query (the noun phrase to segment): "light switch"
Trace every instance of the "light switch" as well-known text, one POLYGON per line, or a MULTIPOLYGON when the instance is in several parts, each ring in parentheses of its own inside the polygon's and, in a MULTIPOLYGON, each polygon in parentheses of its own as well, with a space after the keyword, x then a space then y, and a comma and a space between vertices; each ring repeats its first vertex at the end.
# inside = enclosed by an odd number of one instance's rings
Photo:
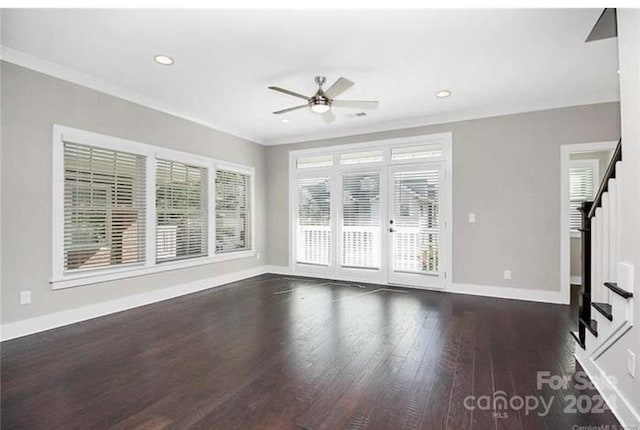
POLYGON ((506 269, 505 271, 504 269, 504 279, 509 280, 512 278, 512 273, 510 269, 506 269))
POLYGON ((20 304, 22 305, 31 303, 31 291, 29 290, 23 290, 25 291, 20 291, 20 304))
POLYGON ((474 213, 469 213, 468 216, 468 222, 471 223, 475 223, 476 221, 476 214, 474 213))

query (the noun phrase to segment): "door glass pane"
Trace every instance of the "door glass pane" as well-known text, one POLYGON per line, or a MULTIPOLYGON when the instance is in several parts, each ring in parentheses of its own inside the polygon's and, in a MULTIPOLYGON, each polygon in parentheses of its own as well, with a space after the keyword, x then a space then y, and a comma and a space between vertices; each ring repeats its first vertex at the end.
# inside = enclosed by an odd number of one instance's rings
POLYGON ((302 263, 321 265, 329 265, 330 261, 331 237, 330 192, 329 178, 306 178, 298 180, 298 219, 296 243, 297 247, 297 262, 302 263))
POLYGON ((343 176, 343 200, 342 251, 342 267, 378 268, 380 263, 380 175, 376 173, 360 173, 343 176))
POLYGON ((333 154, 327 154, 325 155, 319 155, 303 157, 296 159, 296 166, 298 169, 313 168, 324 167, 328 167, 333 165, 333 154))
POLYGON ((442 156, 442 148, 440 144, 423 144, 425 145, 420 145, 405 147, 392 148, 392 160, 396 161, 409 160, 415 160, 434 157, 438 157, 442 156))
POLYGON ((439 229, 440 225, 439 214, 440 177, 438 169, 433 170, 398 172, 393 175, 393 227, 395 231, 393 235, 393 270, 405 272, 437 273, 439 269, 439 229))
POLYGON ((379 162, 383 162, 383 150, 370 150, 368 151, 362 151, 358 152, 344 153, 340 155, 340 164, 343 165, 357 164, 379 162))

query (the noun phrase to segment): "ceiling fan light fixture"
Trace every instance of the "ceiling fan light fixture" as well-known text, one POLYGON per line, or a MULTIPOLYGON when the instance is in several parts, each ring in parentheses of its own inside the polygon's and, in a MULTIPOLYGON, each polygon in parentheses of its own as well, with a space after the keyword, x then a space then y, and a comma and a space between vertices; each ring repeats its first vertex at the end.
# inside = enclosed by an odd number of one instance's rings
POLYGON ((436 97, 439 98, 446 98, 450 96, 452 94, 450 90, 441 90, 436 93, 436 97))
POLYGON ((315 103, 310 105, 310 107, 311 111, 315 113, 322 114, 328 112, 331 108, 329 104, 321 103, 315 103))

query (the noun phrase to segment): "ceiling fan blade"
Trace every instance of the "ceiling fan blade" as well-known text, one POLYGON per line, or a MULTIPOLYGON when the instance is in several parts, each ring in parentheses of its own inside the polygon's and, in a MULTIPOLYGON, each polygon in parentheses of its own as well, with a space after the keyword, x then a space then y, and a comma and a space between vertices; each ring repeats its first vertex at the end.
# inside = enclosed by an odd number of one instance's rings
POLYGON ((274 86, 269 86, 268 89, 269 89, 289 95, 307 100, 309 99, 309 97, 299 93, 293 91, 278 87, 274 86))
POLYGON ((345 91, 354 85, 354 82, 342 77, 340 77, 333 85, 324 92, 326 96, 330 99, 332 99, 345 91))
POLYGON ((336 118, 334 113, 330 110, 322 114, 322 116, 323 120, 327 123, 331 123, 335 121, 336 118))
POLYGON ((332 106, 341 107, 351 108, 368 109, 377 109, 379 102, 377 101, 353 100, 332 100, 332 106))
POLYGON ((273 114, 275 114, 277 115, 289 112, 300 109, 307 108, 308 106, 308 104, 303 104, 305 105, 301 105, 285 109, 273 112, 273 114))

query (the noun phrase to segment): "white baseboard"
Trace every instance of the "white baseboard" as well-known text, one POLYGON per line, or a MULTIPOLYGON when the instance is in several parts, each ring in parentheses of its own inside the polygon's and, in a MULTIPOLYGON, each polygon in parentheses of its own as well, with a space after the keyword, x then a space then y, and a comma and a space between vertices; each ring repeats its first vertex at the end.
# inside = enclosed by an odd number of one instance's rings
POLYGON ((464 294, 497 298, 518 300, 557 304, 568 304, 568 300, 563 300, 562 295, 560 291, 536 290, 520 288, 503 287, 461 283, 453 283, 451 287, 442 291, 453 293, 464 294))
MULTIPOLYGON (((453 283, 450 287, 443 289, 433 289, 436 291, 480 296, 498 298, 548 303, 559 304, 568 304, 568 300, 563 300, 561 291, 536 290, 482 285, 461 283, 453 283)), ((288 266, 269 265, 264 267, 268 273, 286 275, 295 275, 288 266)), ((343 277, 320 275, 315 275, 318 277, 346 281, 350 280, 343 277)), ((350 279, 354 282, 367 282, 366 280, 356 279, 350 279)), ((312 276, 314 275, 300 274, 300 276, 312 276)))
POLYGON ((587 352, 576 346, 575 357, 591 380, 598 391, 620 423, 622 428, 629 429, 640 429, 640 413, 634 410, 630 403, 622 394, 616 385, 612 384, 607 376, 596 362, 587 356, 587 352))
POLYGON ((288 266, 272 265, 266 265, 262 267, 266 268, 265 269, 265 273, 270 273, 282 275, 292 275, 292 273, 289 267, 288 266))
POLYGON ((216 287, 269 272, 266 266, 259 266, 245 270, 222 275, 172 287, 125 297, 65 311, 58 312, 7 324, 0 326, 0 339, 4 341, 91 319, 162 301, 203 290, 216 287))
POLYGON ((570 284, 573 285, 581 285, 582 283, 582 277, 580 276, 571 276, 570 279, 570 284))
MULTIPOLYGON (((266 265, 201 280, 168 288, 125 297, 91 305, 6 324, 0 327, 0 340, 4 341, 48 330, 153 303, 162 301, 266 273, 271 273, 285 275, 293 275, 287 266, 266 265)), ((469 284, 453 283, 450 288, 438 291, 490 297, 552 303, 563 303, 560 292, 521 289, 469 284)))

